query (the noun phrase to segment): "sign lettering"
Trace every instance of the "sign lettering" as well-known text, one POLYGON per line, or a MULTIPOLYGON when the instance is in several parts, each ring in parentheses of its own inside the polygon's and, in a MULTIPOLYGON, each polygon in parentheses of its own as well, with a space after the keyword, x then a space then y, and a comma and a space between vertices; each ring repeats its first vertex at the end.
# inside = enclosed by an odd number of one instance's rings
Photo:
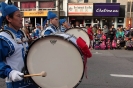
POLYGON ((73 3, 75 4, 69 3, 68 6, 68 12, 69 16, 73 16, 71 15, 76 16, 80 16, 78 15, 83 16, 92 16, 93 12, 93 4, 89 3, 91 4, 87 3, 89 4, 79 3, 77 4, 73 3))

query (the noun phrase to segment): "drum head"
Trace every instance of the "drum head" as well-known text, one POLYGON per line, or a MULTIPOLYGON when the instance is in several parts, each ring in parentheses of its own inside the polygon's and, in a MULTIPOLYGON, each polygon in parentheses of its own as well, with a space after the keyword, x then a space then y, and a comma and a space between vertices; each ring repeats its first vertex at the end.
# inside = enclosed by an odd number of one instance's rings
POLYGON ((84 39, 84 41, 88 44, 86 45, 90 46, 90 39, 86 31, 82 29, 78 28, 71 28, 73 29, 66 30, 65 34, 66 33, 71 34, 78 38, 80 37, 84 39))
POLYGON ((73 88, 77 86, 80 82, 83 76, 83 72, 84 68, 82 57, 80 52, 79 51, 73 44, 66 40, 61 37, 53 35, 49 36, 36 40, 30 48, 29 50, 26 59, 27 57, 26 65, 27 63, 27 69, 29 73, 29 74, 33 74, 42 72, 43 71, 47 72, 47 76, 46 77, 42 77, 36 76, 38 77, 32 77, 33 81, 41 87, 44 88, 73 88))

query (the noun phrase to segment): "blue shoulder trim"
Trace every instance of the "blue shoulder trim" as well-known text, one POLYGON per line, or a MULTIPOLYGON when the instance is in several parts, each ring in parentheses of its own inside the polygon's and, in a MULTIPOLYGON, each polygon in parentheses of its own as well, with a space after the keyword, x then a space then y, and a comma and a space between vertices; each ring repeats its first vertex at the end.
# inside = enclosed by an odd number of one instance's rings
POLYGON ((49 34, 54 33, 50 30, 46 30, 44 33, 44 35, 51 35, 49 34))
POLYGON ((10 48, 10 53, 9 51, 8 56, 11 56, 15 51, 15 49, 11 41, 5 37, 1 35, 0 34, 0 39, 2 39, 7 42, 10 48))

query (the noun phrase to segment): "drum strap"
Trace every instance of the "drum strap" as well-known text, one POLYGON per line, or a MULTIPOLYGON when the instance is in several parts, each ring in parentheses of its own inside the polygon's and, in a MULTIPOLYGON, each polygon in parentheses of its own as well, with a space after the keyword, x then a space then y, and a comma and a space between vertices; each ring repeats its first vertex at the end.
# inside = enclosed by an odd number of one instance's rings
POLYGON ((87 58, 88 57, 84 56, 84 63, 85 75, 88 80, 87 69, 87 64, 86 66, 87 62, 87 58))
POLYGON ((89 49, 89 48, 84 40, 80 37, 79 37, 76 42, 77 42, 77 44, 80 48, 83 54, 84 58, 84 66, 86 77, 87 78, 88 78, 87 75, 87 65, 86 67, 87 62, 87 58, 93 57, 92 56, 92 55, 89 49))

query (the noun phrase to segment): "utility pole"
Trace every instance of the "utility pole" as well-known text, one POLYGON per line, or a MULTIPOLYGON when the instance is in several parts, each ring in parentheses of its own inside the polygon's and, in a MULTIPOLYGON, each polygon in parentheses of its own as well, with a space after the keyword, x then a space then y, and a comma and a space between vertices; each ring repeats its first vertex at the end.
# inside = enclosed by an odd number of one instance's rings
MULTIPOLYGON (((130 23, 132 20, 132 8, 133 0, 131 0, 130 12, 130 23)), ((132 23, 131 26, 133 26, 132 23)))
POLYGON ((60 21, 59 23, 60 17, 60 0, 57 0, 58 6, 57 4, 58 8, 57 12, 58 14, 57 13, 58 17, 59 28, 60 30, 60 21))
POLYGON ((131 23, 132 19, 132 6, 133 0, 128 0, 130 3, 130 17, 129 22, 130 28, 132 25, 131 23))

